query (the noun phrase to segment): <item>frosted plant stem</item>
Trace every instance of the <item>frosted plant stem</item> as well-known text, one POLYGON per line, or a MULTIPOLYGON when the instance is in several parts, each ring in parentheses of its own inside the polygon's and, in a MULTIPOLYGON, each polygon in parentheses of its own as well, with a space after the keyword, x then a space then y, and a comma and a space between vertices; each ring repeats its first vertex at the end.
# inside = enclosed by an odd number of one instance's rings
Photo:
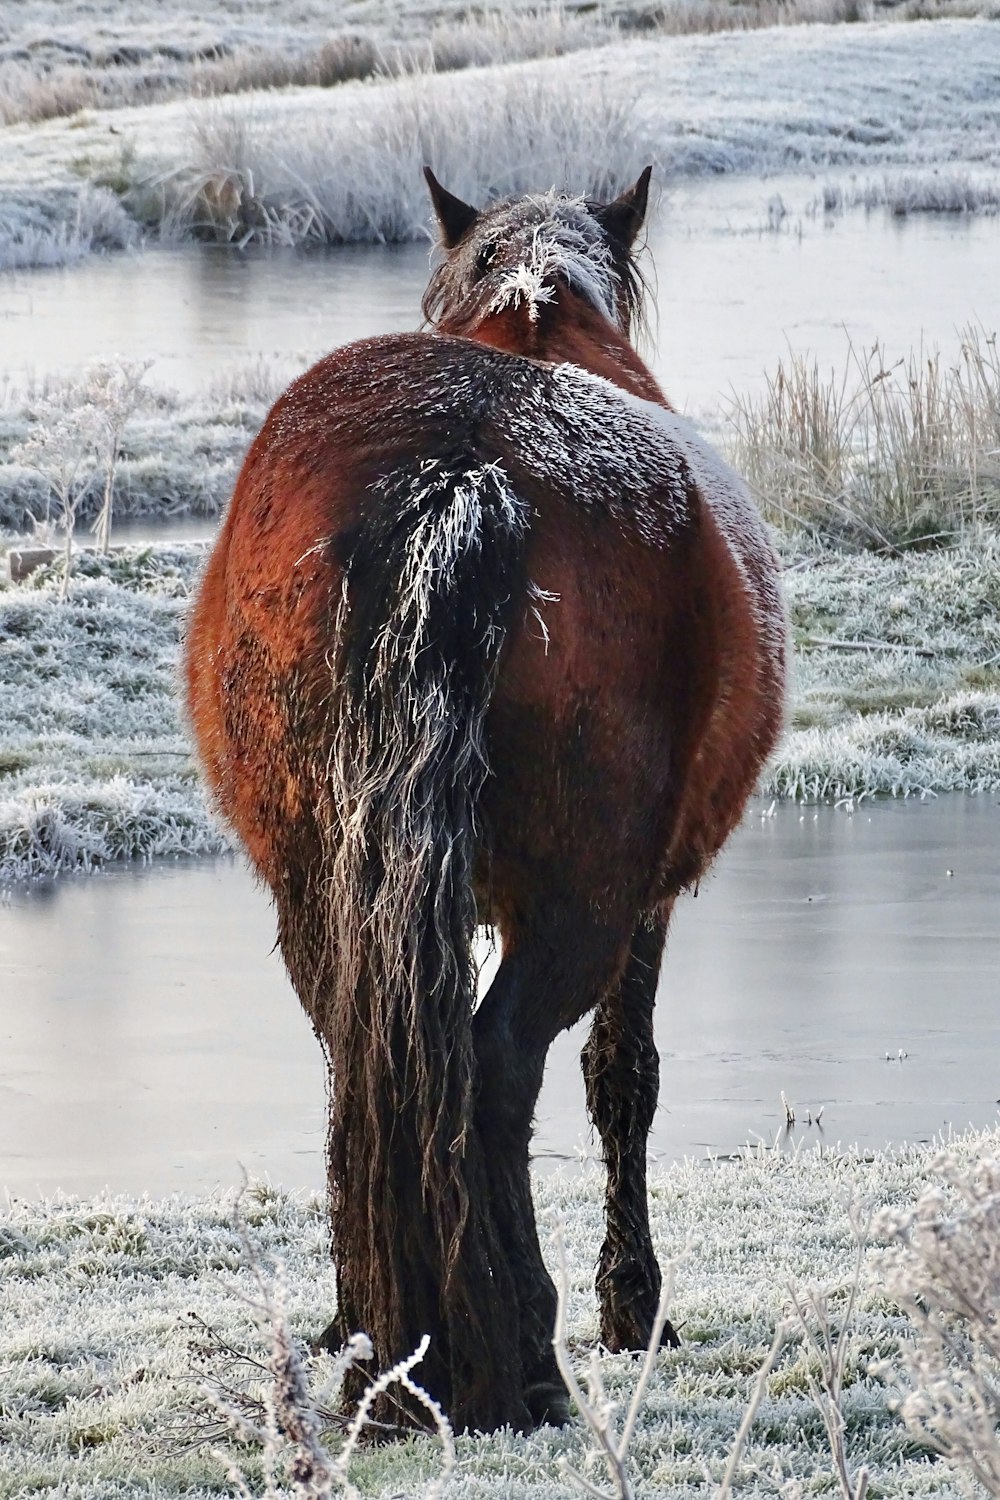
POLYGON ((677 1267, 687 1250, 666 1265, 657 1311, 640 1372, 620 1437, 616 1438, 611 1424, 612 1406, 605 1393, 597 1353, 592 1354, 587 1394, 583 1392, 570 1359, 566 1335, 566 1315, 569 1281, 564 1238, 560 1227, 553 1237, 558 1258, 557 1313, 552 1343, 559 1371, 605 1461, 613 1487, 612 1493, 601 1489, 563 1458, 559 1462, 560 1469, 593 1500, 634 1500, 634 1491, 627 1471, 626 1460, 660 1348, 660 1341, 672 1300, 677 1267))
POLYGON ((660 1347, 660 1341, 672 1301, 679 1258, 669 1261, 664 1273, 659 1301, 648 1346, 646 1350, 640 1375, 628 1410, 619 1448, 624 1456, 630 1446, 646 1392, 660 1347))
POLYGON ((835 1333, 830 1318, 827 1294, 814 1288, 801 1295, 793 1286, 789 1287, 791 1300, 806 1340, 806 1347, 817 1359, 820 1369, 819 1381, 808 1370, 807 1377, 810 1391, 824 1423, 832 1455, 834 1472, 844 1500, 864 1500, 869 1482, 868 1470, 862 1466, 856 1479, 852 1479, 844 1440, 845 1424, 842 1401, 844 1380, 861 1278, 867 1228, 861 1225, 856 1209, 851 1211, 851 1220, 856 1239, 855 1264, 839 1332, 835 1333), (819 1334, 813 1332, 808 1319, 809 1312, 813 1313, 819 1334))
POLYGON ((736 1435, 724 1475, 714 1500, 726 1500, 731 1493, 733 1481, 753 1422, 766 1391, 767 1379, 785 1342, 792 1325, 788 1320, 782 1320, 777 1326, 767 1355, 759 1371, 751 1397, 736 1435))
MULTIPOLYGON (((559 1271, 557 1286, 557 1312, 552 1342, 557 1365, 569 1392, 605 1459, 617 1500, 635 1500, 621 1453, 609 1431, 609 1414, 606 1410, 598 1411, 582 1391, 570 1358, 566 1338, 566 1318, 569 1282, 564 1237, 560 1226, 554 1235, 559 1271)), ((559 1466, 593 1500, 609 1500, 608 1493, 599 1489, 564 1459, 559 1466)))

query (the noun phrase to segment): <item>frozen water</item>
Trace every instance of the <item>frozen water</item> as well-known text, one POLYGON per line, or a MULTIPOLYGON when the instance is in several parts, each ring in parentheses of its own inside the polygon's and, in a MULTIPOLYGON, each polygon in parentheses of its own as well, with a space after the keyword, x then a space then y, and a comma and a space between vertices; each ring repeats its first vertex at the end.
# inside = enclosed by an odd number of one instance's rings
MULTIPOLYGON (((998 312, 995 265, 1000 254, 1000 219, 939 216, 897 220, 885 211, 846 214, 828 222, 806 211, 821 188, 809 178, 778 179, 775 185, 728 177, 684 183, 671 194, 649 229, 657 312, 653 325, 652 365, 674 403, 699 418, 717 419, 720 398, 732 390, 751 393, 789 350, 815 353, 823 366, 843 368, 846 332, 862 348, 881 338, 890 353, 903 354, 921 342, 952 348, 956 329, 978 318, 990 329, 998 312), (767 198, 776 186, 789 210, 778 231, 767 228, 767 198)), ((346 248, 304 255, 281 251, 239 255, 214 247, 114 259, 95 258, 67 270, 0 277, 0 319, 6 372, 80 370, 94 358, 154 358, 150 381, 192 394, 215 375, 240 369, 262 351, 294 371, 334 346, 362 336, 416 327, 429 265, 426 245, 346 248)))
MULTIPOLYGON (((662 1160, 730 1151, 757 1137, 876 1147, 997 1121, 995 1026, 1000 888, 1000 809, 992 796, 861 806, 853 813, 780 806, 770 817, 756 805, 698 898, 678 906, 656 1013, 662 1092, 650 1148, 662 1160), (796 1105, 797 1128, 786 1138, 780 1092, 796 1105), (820 1128, 805 1122, 824 1107, 820 1128)), ((0 986, 5 998, 5 1044, 0 1070, 3 1129, 0 1184, 16 1191, 190 1191, 239 1180, 239 1164, 290 1186, 320 1186, 324 1092, 320 1051, 272 948, 275 922, 268 902, 237 863, 161 864, 141 874, 121 872, 15 894, 0 915, 0 986)), ((543 1165, 592 1151, 577 1058, 585 1027, 557 1041, 539 1106, 535 1153, 543 1165)))

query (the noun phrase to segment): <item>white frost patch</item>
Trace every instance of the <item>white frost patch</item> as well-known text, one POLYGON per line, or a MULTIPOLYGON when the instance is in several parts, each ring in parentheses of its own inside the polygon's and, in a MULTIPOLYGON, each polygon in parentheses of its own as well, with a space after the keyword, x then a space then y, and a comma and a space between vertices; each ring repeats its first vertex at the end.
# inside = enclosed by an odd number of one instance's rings
POLYGON ((614 384, 569 363, 554 367, 528 389, 527 397, 503 414, 512 441, 522 450, 534 473, 551 477, 570 490, 579 506, 604 508, 651 546, 667 546, 672 532, 686 514, 687 504, 683 489, 683 468, 678 455, 664 444, 644 408, 614 384))
POLYGON ((553 192, 541 197, 531 197, 489 220, 489 237, 495 238, 505 261, 515 261, 513 268, 501 276, 486 312, 497 315, 508 307, 526 306, 531 322, 537 321, 540 306, 555 299, 555 283, 562 280, 612 322, 617 323, 616 301, 618 282, 607 243, 595 235, 593 219, 582 198, 565 198, 553 192), (535 212, 543 215, 542 223, 532 223, 535 212))
POLYGON ((640 406, 673 448, 681 454, 688 470, 718 523, 731 555, 746 579, 748 562, 757 582, 753 586, 748 582, 748 596, 773 660, 782 661, 787 657, 787 622, 783 600, 777 587, 765 587, 762 593, 760 581, 775 577, 777 562, 769 536, 745 483, 687 419, 654 403, 628 397, 640 406))
MULTIPOLYGON (((247 1300, 258 1293, 234 1219, 234 1194, 205 1198, 13 1201, 0 1225, 0 1406, 5 1454, 0 1494, 71 1494, 77 1500, 137 1500, 140 1495, 207 1497, 226 1489, 225 1459, 212 1450, 226 1442, 201 1393, 206 1377, 239 1381, 241 1370, 219 1352, 220 1341, 264 1360, 267 1348, 247 1300)), ((691 1237, 697 1246, 679 1270, 673 1318, 682 1329, 683 1347, 661 1352, 629 1455, 637 1493, 669 1500, 716 1491, 773 1332, 787 1305, 787 1285, 841 1286, 851 1278, 856 1251, 847 1208, 855 1200, 906 1210, 931 1181, 933 1149, 917 1148, 865 1158, 836 1148, 790 1156, 763 1149, 731 1161, 688 1162, 650 1174, 653 1243, 663 1259, 677 1254, 691 1237)), ((902 1429, 875 1360, 897 1366, 906 1326, 880 1283, 880 1254, 873 1245, 865 1255, 843 1402, 845 1446, 852 1468, 868 1465, 873 1492, 892 1497, 949 1494, 952 1480, 902 1429)), ((328 1251, 324 1193, 296 1199, 267 1184, 254 1184, 239 1205, 247 1236, 268 1276, 282 1262, 289 1326, 302 1345, 316 1337, 334 1311, 336 1290, 328 1251)), ((794 1480, 808 1493, 832 1491, 831 1459, 809 1389, 801 1339, 793 1334, 770 1379, 735 1480, 739 1495, 762 1500, 794 1480)), ((458 1440, 458 1468, 445 1493, 454 1500, 567 1500, 560 1456, 579 1466, 586 1440, 578 1422, 568 1428, 458 1440)), ((562 1222, 569 1259, 568 1337, 578 1361, 598 1343, 593 1277, 603 1232, 603 1174, 589 1171, 535 1180, 534 1191, 542 1238, 562 1222)), ((412 1437, 406 1444, 372 1444, 356 1453, 350 1476, 364 1496, 418 1495, 441 1465, 436 1440, 412 1437)), ((601 1354, 601 1371, 612 1401, 626 1404, 637 1376, 632 1356, 601 1354)), ((960 1136, 948 1148, 963 1163, 1000 1153, 1000 1132, 960 1136)), ((302 1349, 313 1389, 322 1388, 332 1364, 302 1349)), ((253 1467, 253 1449, 240 1447, 239 1465, 253 1467)))

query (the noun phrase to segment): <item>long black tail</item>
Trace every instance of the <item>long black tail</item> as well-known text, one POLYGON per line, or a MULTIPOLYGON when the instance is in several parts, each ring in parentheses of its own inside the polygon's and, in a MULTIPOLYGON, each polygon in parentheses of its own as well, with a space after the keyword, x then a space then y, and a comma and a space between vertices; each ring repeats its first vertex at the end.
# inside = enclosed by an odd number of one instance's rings
POLYGON ((500 466, 458 458, 431 461, 382 485, 358 537, 349 563, 336 683, 337 732, 333 764, 329 907, 337 980, 329 1031, 333 1080, 330 1157, 341 1332, 367 1331, 382 1361, 405 1356, 425 1331, 436 1336, 421 1375, 463 1425, 517 1421, 517 1340, 510 1337, 512 1295, 485 1196, 472 1120, 474 1081, 471 1023, 477 977, 473 957, 477 799, 488 771, 484 725, 513 601, 524 597, 524 553, 528 514, 500 466), (511 1390, 510 1414, 503 1414, 503 1390, 511 1390))

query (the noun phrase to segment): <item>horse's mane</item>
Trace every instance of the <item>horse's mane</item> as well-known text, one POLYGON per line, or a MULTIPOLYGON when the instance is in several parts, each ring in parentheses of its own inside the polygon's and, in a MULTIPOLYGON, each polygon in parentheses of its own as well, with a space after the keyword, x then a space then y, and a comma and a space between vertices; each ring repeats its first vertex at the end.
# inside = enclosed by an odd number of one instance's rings
POLYGON ((541 305, 553 300, 558 283, 568 287, 596 307, 628 336, 644 325, 644 303, 649 291, 634 250, 607 229, 597 202, 552 191, 546 194, 504 199, 482 210, 454 248, 446 252, 433 270, 422 301, 423 316, 431 326, 453 320, 471 323, 511 305, 525 304, 533 321, 541 305))

